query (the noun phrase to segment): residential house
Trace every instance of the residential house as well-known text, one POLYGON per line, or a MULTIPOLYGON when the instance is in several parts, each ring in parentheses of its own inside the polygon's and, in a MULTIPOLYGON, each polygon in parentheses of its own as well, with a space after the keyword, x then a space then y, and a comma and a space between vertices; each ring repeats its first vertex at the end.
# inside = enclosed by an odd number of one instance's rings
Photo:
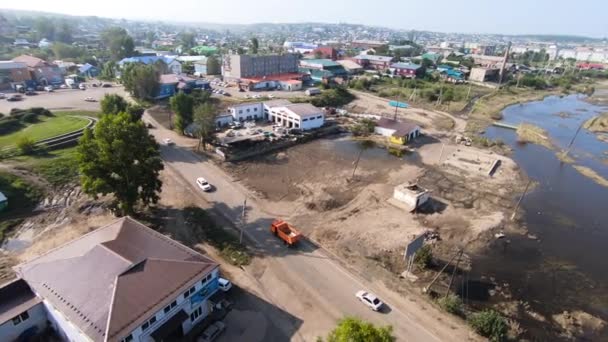
POLYGON ((30 44, 28 40, 23 38, 16 38, 14 41, 13 45, 17 47, 24 47, 29 48, 30 46, 30 44))
POLYGON ((96 67, 88 63, 83 64, 85 65, 80 66, 78 70, 80 75, 82 76, 91 78, 96 77, 99 75, 99 68, 96 67))
POLYGON ((329 59, 302 59, 299 64, 300 65, 299 70, 300 73, 310 75, 310 77, 313 81, 322 82, 328 82, 333 80, 338 77, 344 79, 348 78, 348 74, 345 68, 340 64, 329 59))
POLYGON ((387 43, 383 41, 367 40, 353 40, 350 44, 351 47, 365 50, 377 48, 386 45, 387 43))
POLYGON ((122 59, 118 64, 121 67, 128 63, 142 63, 147 65, 156 63, 160 61, 164 62, 166 64, 168 72, 169 73, 178 75, 182 73, 182 66, 175 56, 139 56, 135 57, 130 57, 122 59))
POLYGON ((437 53, 427 52, 422 55, 421 58, 424 59, 430 60, 433 64, 437 64, 439 62, 443 59, 443 55, 437 53))
POLYGON ((19 279, 0 288, 0 341, 24 340, 49 327, 55 331, 61 340, 68 341, 124 342, 129 341, 179 341, 210 314, 214 306, 212 297, 218 290, 219 265, 211 259, 145 226, 129 217, 125 217, 15 267, 19 279))
POLYGON ((315 58, 322 59, 324 59, 337 60, 338 56, 338 51, 334 48, 330 46, 322 46, 314 50, 311 54, 315 56, 315 58))
POLYGON ((26 64, 31 76, 31 79, 38 85, 46 86, 47 85, 59 85, 64 83, 64 74, 60 68, 56 65, 45 61, 36 57, 28 55, 21 55, 13 59, 12 61, 26 64))
POLYGON ((160 75, 159 84, 160 82, 159 92, 155 99, 161 99, 173 96, 179 91, 183 91, 187 93, 196 88, 199 88, 203 85, 198 83, 196 79, 189 77, 183 74, 181 75, 169 74, 160 75))
POLYGON ((346 60, 341 60, 335 61, 340 64, 344 67, 344 68, 350 75, 357 74, 361 73, 363 71, 363 67, 355 62, 351 60, 345 59, 346 60))
POLYGON ((390 66, 394 76, 400 76, 406 78, 413 78, 422 77, 424 74, 424 69, 421 65, 409 63, 395 63, 390 66))
POLYGON ((14 89, 16 85, 24 85, 31 82, 32 78, 27 66, 25 63, 10 61, 0 61, 0 90, 14 89))
POLYGON ((38 44, 38 47, 42 49, 43 48, 50 48, 53 43, 47 39, 45 38, 44 38, 40 40, 38 44))
POLYGON ((391 143, 403 145, 417 138, 420 134, 420 127, 413 123, 407 122, 403 122, 391 119, 386 118, 382 118, 378 120, 374 131, 377 134, 387 137, 391 143))
POLYGON ((316 48, 317 50, 318 45, 309 43, 301 42, 294 42, 286 41, 283 45, 284 48, 288 51, 294 53, 308 54, 313 52, 316 48))
POLYGON ((383 71, 389 68, 394 57, 387 56, 369 55, 359 55, 353 58, 353 60, 364 68, 367 69, 371 69, 376 70, 383 71))

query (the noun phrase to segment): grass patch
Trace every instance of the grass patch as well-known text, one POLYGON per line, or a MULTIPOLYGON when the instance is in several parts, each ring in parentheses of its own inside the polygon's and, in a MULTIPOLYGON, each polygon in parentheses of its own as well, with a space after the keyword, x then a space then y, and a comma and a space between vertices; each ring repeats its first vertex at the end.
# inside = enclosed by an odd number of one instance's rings
POLYGON ((219 250, 221 256, 227 261, 234 265, 239 266, 246 265, 251 262, 251 255, 246 246, 240 243, 235 235, 219 226, 203 209, 196 207, 189 207, 184 209, 184 214, 187 223, 195 229, 197 234, 207 241, 212 246, 219 250))
POLYGON ((583 128, 595 133, 608 133, 608 113, 604 113, 600 115, 592 118, 585 122, 583 128))
POLYGON ((521 123, 517 130, 518 141, 522 143, 532 143, 544 146, 550 149, 553 147, 549 139, 547 132, 543 129, 537 126, 529 124, 521 123))
POLYGON ((76 146, 68 148, 46 152, 44 151, 30 155, 24 155, 13 157, 10 160, 30 171, 37 174, 45 179, 54 186, 59 187, 74 182, 78 181, 78 165, 76 159, 76 146))
POLYGON ((8 207, 2 212, 0 212, 0 241, 3 241, 9 230, 13 228, 21 222, 21 219, 14 219, 14 215, 29 211, 38 203, 43 194, 41 190, 25 180, 12 174, 0 171, 0 191, 8 198, 8 207))
POLYGON ((579 172, 586 177, 590 178, 598 184, 603 186, 608 187, 608 179, 605 178, 594 170, 588 167, 577 165, 572 166, 579 172))
POLYGON ((78 130, 86 126, 88 122, 87 119, 64 115, 59 116, 39 116, 36 121, 31 123, 25 122, 21 122, 20 128, 12 133, 0 136, 0 148, 7 147, 15 144, 15 142, 25 137, 37 141, 70 132, 78 130))

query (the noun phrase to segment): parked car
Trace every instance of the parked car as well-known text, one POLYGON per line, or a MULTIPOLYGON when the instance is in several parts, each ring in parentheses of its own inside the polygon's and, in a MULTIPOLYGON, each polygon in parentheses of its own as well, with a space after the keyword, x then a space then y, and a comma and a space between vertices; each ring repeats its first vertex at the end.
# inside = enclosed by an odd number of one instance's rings
POLYGON ((176 144, 169 138, 165 138, 164 140, 163 138, 163 143, 168 146, 172 146, 176 144))
POLYGON ((356 293, 356 297, 363 303, 370 308, 375 311, 379 311, 383 305, 383 302, 375 295, 371 293, 362 290, 356 293))
POLYGON ((60 85, 60 88, 63 89, 67 89, 70 87, 68 85, 64 84, 60 85))
POLYGON ((205 178, 201 177, 198 177, 200 178, 197 178, 196 182, 199 187, 200 188, 204 191, 206 192, 211 191, 212 187, 205 178))
POLYGON ((84 100, 84 101, 89 102, 96 102, 96 100, 94 98, 90 97, 86 97, 84 100))
POLYGON ((231 94, 227 92, 224 92, 223 95, 229 97, 231 96, 231 94))
POLYGON ((224 292, 225 292, 229 291, 232 287, 232 283, 228 280, 224 278, 220 277, 219 277, 218 281, 219 285, 219 289, 224 292))
POLYGON ((112 87, 112 84, 106 83, 105 83, 101 86, 104 88, 108 88, 112 87))
POLYGON ((44 89, 44 91, 49 92, 53 92, 54 90, 53 86, 45 86, 44 89))
POLYGON ((5 99, 6 97, 7 96, 3 93, 0 93, 0 99, 5 99))
POLYGON ((37 95, 37 92, 32 89, 28 89, 25 93, 25 95, 30 96, 37 95))
POLYGON ((272 94, 269 94, 267 97, 270 99, 272 99, 276 97, 272 94))
POLYGON ((17 94, 16 94, 9 96, 7 99, 7 101, 21 101, 23 99, 21 95, 17 94))
POLYGON ((210 342, 215 340, 226 328, 225 324, 221 321, 217 321, 217 322, 212 323, 209 327, 205 329, 201 336, 197 339, 197 342, 210 342))
POLYGON ((86 89, 86 85, 84 83, 80 83, 78 86, 78 87, 80 90, 84 90, 86 89))

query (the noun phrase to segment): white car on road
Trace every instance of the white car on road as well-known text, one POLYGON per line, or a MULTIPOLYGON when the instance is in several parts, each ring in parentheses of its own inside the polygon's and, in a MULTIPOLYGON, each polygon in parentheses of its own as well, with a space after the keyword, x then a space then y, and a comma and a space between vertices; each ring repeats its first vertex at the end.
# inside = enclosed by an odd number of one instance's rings
POLYGON ((225 292, 229 291, 232 287, 232 283, 228 280, 224 278, 220 277, 219 277, 218 281, 219 285, 219 289, 224 292, 225 292))
POLYGON ((211 191, 212 187, 205 178, 201 177, 198 177, 196 181, 197 184, 203 191, 208 192, 206 191, 211 191))
POLYGON ((371 308, 371 309, 378 312, 383 305, 383 302, 375 295, 371 293, 364 291, 359 291, 356 293, 356 297, 367 306, 371 308))
POLYGON ((170 138, 165 138, 164 140, 163 138, 163 143, 168 146, 176 145, 175 144, 170 138))

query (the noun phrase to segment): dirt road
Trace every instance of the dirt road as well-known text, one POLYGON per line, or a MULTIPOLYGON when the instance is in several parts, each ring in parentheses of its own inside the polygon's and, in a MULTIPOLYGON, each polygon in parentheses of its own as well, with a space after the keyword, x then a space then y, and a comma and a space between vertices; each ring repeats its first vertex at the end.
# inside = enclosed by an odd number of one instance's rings
POLYGON ((419 304, 407 301, 378 282, 370 283, 346 270, 332 254, 314 244, 305 242, 296 249, 287 249, 268 232, 268 227, 274 217, 265 207, 268 203, 252 198, 250 192, 241 184, 232 180, 226 173, 211 162, 202 158, 190 151, 193 141, 179 136, 163 128, 146 114, 144 119, 151 121, 157 128, 150 131, 159 141, 168 137, 177 142, 176 146, 162 146, 161 151, 166 167, 173 169, 199 194, 201 202, 208 202, 214 210, 234 222, 238 222, 243 208, 243 202, 247 197, 247 223, 244 227, 245 234, 265 257, 258 258, 245 269, 259 281, 270 301, 280 308, 303 321, 302 325, 291 335, 291 340, 310 341, 324 335, 334 327, 336 321, 346 315, 354 315, 378 324, 393 326, 396 335, 403 341, 463 341, 476 338, 468 329, 451 317, 441 314, 434 308, 421 309, 419 304), (362 289, 373 291, 389 304, 383 313, 375 313, 366 308, 354 298, 354 293, 362 289), (202 194, 195 185, 195 179, 203 175, 215 188, 214 192, 202 194), (443 319, 437 320, 438 314, 443 319))

